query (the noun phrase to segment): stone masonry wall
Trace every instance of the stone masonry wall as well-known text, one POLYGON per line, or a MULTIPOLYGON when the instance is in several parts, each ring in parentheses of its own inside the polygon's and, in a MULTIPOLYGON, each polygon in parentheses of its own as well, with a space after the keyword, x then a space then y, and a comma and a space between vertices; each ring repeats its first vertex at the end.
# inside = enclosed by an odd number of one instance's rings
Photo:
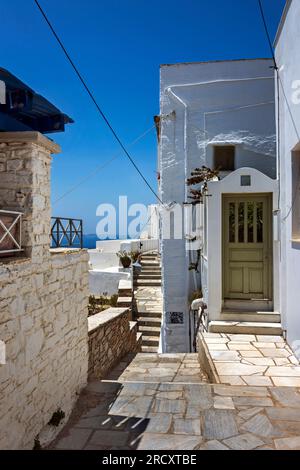
POLYGON ((50 176, 51 154, 60 152, 59 146, 37 132, 18 132, 14 133, 0 133, 0 209, 23 211, 22 244, 24 251, 21 257, 0 258, 0 340, 6 343, 6 364, 0 364, 0 449, 31 449, 35 439, 47 425, 52 416, 59 408, 63 410, 67 419, 79 393, 87 381, 88 355, 87 303, 89 294, 88 283, 88 254, 84 250, 55 253, 50 249, 50 176))
POLYGON ((125 308, 110 308, 88 318, 89 342, 89 360, 88 375, 89 379, 100 378, 104 377, 128 352, 138 352, 140 348, 140 343, 137 338, 137 323, 129 321, 130 315, 130 311, 125 308))
POLYGON ((0 265, 1 298, 0 303, 0 338, 5 342, 7 363, 0 366, 0 449, 25 449, 33 447, 34 439, 51 418, 53 413, 60 408, 69 415, 80 391, 87 381, 88 347, 87 342, 88 256, 85 251, 75 253, 51 255, 48 261, 39 265, 33 264, 27 259, 0 265))

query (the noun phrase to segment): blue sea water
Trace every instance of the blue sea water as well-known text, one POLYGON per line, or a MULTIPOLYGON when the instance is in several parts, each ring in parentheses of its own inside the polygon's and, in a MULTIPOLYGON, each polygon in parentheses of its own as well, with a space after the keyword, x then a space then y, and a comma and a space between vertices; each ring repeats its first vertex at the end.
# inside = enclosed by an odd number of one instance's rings
POLYGON ((96 241, 99 240, 96 234, 86 234, 88 235, 83 235, 83 247, 86 248, 91 249, 96 248, 96 241))

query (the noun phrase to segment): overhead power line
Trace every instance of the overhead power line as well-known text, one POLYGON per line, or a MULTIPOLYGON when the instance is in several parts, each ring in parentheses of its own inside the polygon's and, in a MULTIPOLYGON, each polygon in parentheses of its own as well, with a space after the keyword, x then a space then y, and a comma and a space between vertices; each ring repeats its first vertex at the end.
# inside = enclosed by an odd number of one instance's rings
POLYGON ((277 64, 271 39, 268 28, 265 16, 264 11, 261 0, 258 0, 259 7, 263 23, 264 27, 271 53, 274 64, 275 71, 276 70, 278 70, 277 64))
MULTIPOLYGON (((259 8, 264 26, 268 42, 271 52, 274 64, 274 68, 276 72, 277 76, 277 80, 278 86, 277 85, 278 101, 278 121, 279 119, 279 114, 280 110, 279 105, 279 83, 281 88, 283 97, 287 107, 287 109, 291 119, 293 127, 299 142, 300 140, 300 133, 297 127, 296 121, 292 112, 291 106, 286 94, 283 82, 281 78, 280 73, 275 56, 274 49, 272 43, 265 16, 263 6, 261 0, 258 0, 259 8)), ((297 191, 293 197, 291 205, 285 217, 281 220, 284 222, 289 216, 294 206, 297 199, 297 191)), ((300 177, 300 168, 299 170, 297 178, 298 180, 300 177)), ((280 132, 279 120, 278 122, 278 132, 280 132)), ((280 149, 278 144, 278 151, 280 155, 280 149)))
MULTIPOLYGON (((70 194, 87 181, 98 173, 107 166, 113 161, 120 157, 120 153, 118 153, 104 163, 95 167, 94 169, 83 178, 70 188, 64 193, 54 201, 53 205, 55 205, 59 202, 64 198, 70 194)), ((139 136, 132 142, 128 145, 131 147, 139 141, 153 129, 155 128, 155 125, 152 126, 147 130, 139 136)))
POLYGON ((75 64, 67 50, 62 41, 56 32, 45 12, 41 6, 38 0, 33 0, 44 18, 52 33, 56 40, 60 46, 66 57, 76 74, 95 106, 98 112, 108 127, 122 149, 129 160, 143 180, 144 182, 160 203, 163 204, 162 200, 160 198, 147 180, 146 178, 138 167, 119 137, 117 133, 103 111, 102 110, 95 97, 82 76, 78 68, 75 64))

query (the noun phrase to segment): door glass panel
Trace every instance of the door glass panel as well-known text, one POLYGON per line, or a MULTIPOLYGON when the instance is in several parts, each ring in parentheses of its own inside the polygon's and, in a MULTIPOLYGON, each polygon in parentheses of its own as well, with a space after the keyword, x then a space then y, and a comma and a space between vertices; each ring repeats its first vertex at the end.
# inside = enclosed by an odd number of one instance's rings
POLYGON ((254 239, 254 227, 253 229, 254 221, 254 203, 250 202, 248 202, 247 220, 248 238, 248 243, 253 243, 254 239))
POLYGON ((262 243, 263 241, 263 202, 258 202, 257 205, 257 241, 258 243, 262 243))
POLYGON ((234 243, 235 241, 235 203, 229 203, 229 241, 230 243, 234 243))
POLYGON ((241 201, 238 205, 238 241, 239 243, 243 243, 244 241, 244 225, 245 221, 244 217, 244 203, 242 202, 241 201))

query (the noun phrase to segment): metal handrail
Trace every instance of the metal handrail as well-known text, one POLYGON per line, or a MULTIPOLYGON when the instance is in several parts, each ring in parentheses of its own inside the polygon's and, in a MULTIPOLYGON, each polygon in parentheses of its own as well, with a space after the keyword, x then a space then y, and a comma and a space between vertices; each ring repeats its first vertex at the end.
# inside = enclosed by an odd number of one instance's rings
POLYGON ((52 222, 51 227, 51 232, 52 248, 83 248, 83 223, 82 219, 78 219, 62 217, 51 217, 52 222))
POLYGON ((6 210, 0 209, 0 254, 7 253, 13 253, 23 251, 22 246, 22 212, 6 210), (1 215, 8 216, 13 216, 13 220, 10 221, 8 226, 7 222, 8 221, 4 222, 4 216, 1 220, 1 215), (10 248, 6 248, 7 241, 12 247, 10 248), (1 231, 4 233, 1 236, 1 231))

